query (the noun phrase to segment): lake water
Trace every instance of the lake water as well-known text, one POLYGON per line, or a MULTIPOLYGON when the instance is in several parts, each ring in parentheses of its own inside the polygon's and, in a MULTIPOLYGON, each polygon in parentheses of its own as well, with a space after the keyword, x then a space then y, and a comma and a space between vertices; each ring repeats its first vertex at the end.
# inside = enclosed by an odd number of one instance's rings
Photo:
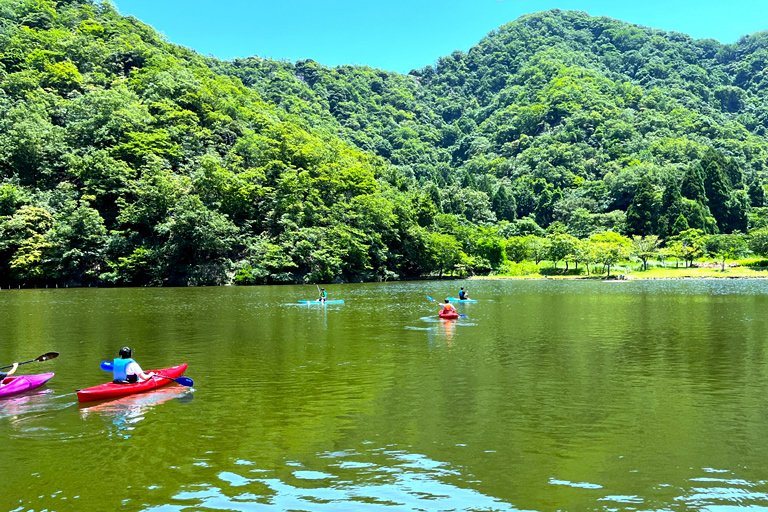
POLYGON ((345 305, 297 305, 296 300, 316 298, 315 286, 120 289, 0 290, 0 366, 58 350, 58 359, 21 366, 18 373, 57 373, 39 392, 0 401, 0 511, 243 511, 696 510, 768 510, 768 280, 635 281, 615 282, 541 280, 390 283, 326 286, 330 299, 346 299, 345 305), (145 370, 187 363, 194 388, 172 385, 154 392, 88 406, 78 404, 74 390, 106 382, 111 377, 98 366, 126 344, 145 370), (437 306, 425 297, 455 296, 461 284, 480 302, 456 306, 466 317, 454 322, 437 319, 437 306))

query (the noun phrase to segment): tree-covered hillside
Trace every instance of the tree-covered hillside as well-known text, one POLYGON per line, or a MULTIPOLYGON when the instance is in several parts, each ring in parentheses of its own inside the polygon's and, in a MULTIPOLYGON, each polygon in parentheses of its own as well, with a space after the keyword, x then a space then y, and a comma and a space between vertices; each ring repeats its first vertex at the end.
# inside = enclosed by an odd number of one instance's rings
POLYGON ((432 270, 426 245, 435 209, 417 187, 409 187, 384 160, 353 148, 325 129, 271 104, 235 79, 215 74, 199 54, 164 42, 153 30, 132 18, 122 18, 110 4, 87 1, 3 0, 0 4, 0 282, 4 284, 211 284, 234 281, 248 283, 384 278, 432 270))
MULTIPOLYGON (((337 132, 360 148, 380 154, 409 176, 414 176, 442 211, 485 221, 482 203, 476 205, 471 191, 483 191, 499 221, 532 216, 543 228, 558 220, 580 237, 600 228, 621 228, 641 177, 648 176, 658 200, 669 182, 680 183, 690 167, 700 163, 699 174, 714 173, 713 161, 720 170, 733 220, 726 219, 725 205, 709 205, 709 197, 685 208, 690 226, 712 231, 747 230, 748 205, 762 207, 762 187, 766 174, 767 155, 768 32, 743 37, 737 44, 727 45, 574 12, 552 11, 524 16, 490 34, 466 54, 458 51, 406 76, 363 67, 324 68, 309 60, 294 64, 253 58, 213 64, 216 70, 237 76, 272 102, 288 110, 302 110, 315 122, 330 126, 326 120, 333 115, 337 132)), ((660 235, 670 236, 662 218, 662 224, 660 235)))
POLYGON ((609 229, 625 235, 657 235, 666 243, 695 228, 704 234, 756 231, 766 224, 764 183, 768 169, 768 74, 768 33, 757 33, 730 46, 575 12, 551 11, 525 16, 490 34, 466 54, 458 51, 406 76, 360 66, 323 67, 312 61, 286 62, 252 58, 221 62, 167 42, 137 19, 122 17, 110 4, 86 0, 0 0, 0 285, 85 284, 156 285, 299 282, 385 279, 449 271, 488 272, 512 258, 519 235, 567 235, 584 239, 609 229))

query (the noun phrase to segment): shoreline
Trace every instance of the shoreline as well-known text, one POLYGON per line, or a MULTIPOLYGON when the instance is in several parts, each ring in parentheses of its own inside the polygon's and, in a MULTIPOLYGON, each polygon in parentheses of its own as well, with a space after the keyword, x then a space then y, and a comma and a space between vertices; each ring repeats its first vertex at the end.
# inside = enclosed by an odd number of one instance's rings
POLYGON ((691 276, 669 277, 653 277, 655 276, 642 277, 628 276, 624 278, 606 277, 555 276, 537 276, 533 277, 523 276, 473 276, 465 279, 468 280, 531 280, 554 281, 597 281, 616 282, 672 280, 734 280, 738 279, 747 280, 759 280, 768 279, 768 275, 764 276, 748 276, 740 275, 738 276, 691 276))

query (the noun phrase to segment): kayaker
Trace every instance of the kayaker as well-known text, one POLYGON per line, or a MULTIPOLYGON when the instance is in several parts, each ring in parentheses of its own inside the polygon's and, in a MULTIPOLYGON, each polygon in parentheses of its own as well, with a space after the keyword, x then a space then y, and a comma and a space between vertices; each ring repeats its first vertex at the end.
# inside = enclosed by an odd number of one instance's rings
POLYGON ((470 300, 468 295, 466 291, 465 291, 463 287, 460 288, 459 296, 459 300, 470 300))
POLYGON ((18 367, 19 363, 14 363, 12 368, 8 372, 4 372, 0 371, 0 386, 2 385, 2 381, 7 377, 11 375, 15 372, 18 367))
POLYGON ((320 298, 317 300, 324 303, 327 299, 327 294, 324 288, 321 288, 320 294, 320 298))
POLYGON ((134 383, 146 381, 156 374, 153 372, 145 373, 141 368, 136 361, 132 359, 132 350, 128 347, 124 347, 119 350, 119 357, 113 360, 113 383, 134 383))
POLYGON ((457 312, 455 307, 450 303, 449 298, 445 298, 445 304, 439 304, 439 305, 442 309, 443 314, 451 312, 455 313, 457 312))

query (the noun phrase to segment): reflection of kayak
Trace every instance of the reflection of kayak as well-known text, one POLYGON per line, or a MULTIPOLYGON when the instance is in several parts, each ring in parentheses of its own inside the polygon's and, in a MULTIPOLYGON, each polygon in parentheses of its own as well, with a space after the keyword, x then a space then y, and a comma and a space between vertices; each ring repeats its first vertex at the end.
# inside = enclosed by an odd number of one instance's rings
POLYGON ((445 319, 458 319, 460 315, 456 312, 444 312, 442 311, 439 313, 439 317, 445 319))
POLYGON ((89 413, 97 412, 117 415, 131 412, 140 411, 145 408, 151 406, 164 403, 172 399, 181 397, 191 392, 190 388, 179 386, 175 386, 162 389, 154 392, 121 397, 114 400, 80 405, 81 416, 84 417, 89 413))
MULTIPOLYGON (((155 376, 145 381, 133 384, 116 384, 111 382, 93 387, 82 389, 77 391, 78 401, 83 402, 110 399, 132 394, 145 392, 169 384, 172 380, 155 376)), ((182 376, 187 367, 187 363, 182 365, 160 370, 150 370, 162 376, 173 378, 182 376)))
POLYGON ((345 300, 327 300, 323 302, 318 300, 315 300, 311 301, 297 301, 301 304, 343 304, 345 300))
POLYGON ((450 297, 447 299, 452 302, 472 303, 476 303, 477 301, 478 300, 468 299, 461 299, 450 297))
POLYGON ((45 373, 43 374, 30 375, 22 376, 8 377, 2 381, 3 386, 0 386, 0 397, 4 397, 18 394, 41 386, 53 377, 55 373, 45 373))

